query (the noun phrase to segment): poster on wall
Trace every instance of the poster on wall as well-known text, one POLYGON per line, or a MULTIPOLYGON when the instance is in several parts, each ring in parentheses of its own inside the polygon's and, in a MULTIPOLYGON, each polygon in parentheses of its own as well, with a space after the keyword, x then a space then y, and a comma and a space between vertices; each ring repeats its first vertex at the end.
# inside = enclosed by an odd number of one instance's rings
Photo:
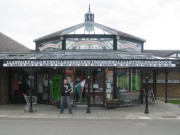
POLYGON ((128 77, 126 75, 122 75, 118 78, 118 82, 120 89, 126 89, 127 91, 128 87, 128 77))
POLYGON ((133 75, 132 78, 132 83, 131 81, 132 86, 132 90, 135 91, 139 91, 141 87, 141 83, 139 82, 141 82, 140 77, 139 75, 133 75))
POLYGON ((13 82, 13 89, 14 91, 18 91, 19 89, 19 81, 16 79, 14 79, 13 82))
POLYGON ((53 75, 52 77, 51 92, 51 96, 54 101, 60 100, 61 96, 60 92, 61 94, 61 88, 62 76, 60 75, 53 75))

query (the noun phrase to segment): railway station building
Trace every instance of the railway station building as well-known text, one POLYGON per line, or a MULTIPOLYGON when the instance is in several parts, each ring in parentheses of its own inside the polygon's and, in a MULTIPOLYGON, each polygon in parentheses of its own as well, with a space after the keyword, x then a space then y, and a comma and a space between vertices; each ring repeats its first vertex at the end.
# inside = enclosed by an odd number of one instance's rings
POLYGON ((88 11, 84 16, 84 22, 47 35, 41 37, 34 40, 35 44, 35 51, 26 50, 15 52, 14 50, 8 51, 1 50, 0 55, 0 104, 11 103, 20 103, 24 102, 23 93, 29 93, 30 90, 29 79, 32 79, 32 83, 31 90, 32 94, 37 96, 39 103, 51 104, 60 99, 61 85, 63 78, 67 78, 72 87, 85 80, 85 84, 81 91, 81 95, 74 94, 73 101, 77 103, 82 102, 86 104, 86 98, 87 92, 89 92, 90 98, 90 104, 93 106, 106 106, 105 99, 114 99, 118 98, 118 95, 125 91, 131 93, 139 93, 139 100, 142 102, 146 78, 148 75, 148 87, 153 90, 155 98, 163 97, 166 101, 168 97, 180 97, 180 72, 179 68, 180 64, 180 51, 173 51, 165 56, 158 56, 161 54, 159 53, 166 54, 159 50, 158 54, 156 50, 144 50, 144 44, 146 40, 95 22, 95 15, 91 12, 89 7, 88 11))

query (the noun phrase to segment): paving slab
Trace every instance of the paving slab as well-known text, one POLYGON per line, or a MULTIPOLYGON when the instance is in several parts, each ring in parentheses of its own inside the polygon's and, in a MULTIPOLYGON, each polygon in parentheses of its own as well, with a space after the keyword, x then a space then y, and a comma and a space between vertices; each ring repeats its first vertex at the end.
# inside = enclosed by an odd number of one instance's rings
POLYGON ((23 110, 25 104, 12 104, 0 105, 0 118, 38 118, 69 119, 78 119, 91 120, 98 119, 96 120, 111 119, 117 120, 120 119, 175 119, 180 120, 180 110, 179 105, 169 104, 171 103, 165 103, 162 101, 157 100, 156 103, 149 103, 149 114, 145 114, 144 112, 145 108, 144 104, 138 106, 128 107, 119 107, 115 109, 107 109, 104 107, 91 107, 91 113, 86 113, 87 111, 87 106, 85 105, 78 105, 75 107, 73 107, 73 114, 69 114, 68 109, 66 108, 63 114, 59 114, 60 110, 56 106, 52 105, 37 104, 36 106, 37 110, 36 112, 24 112, 24 108, 23 110))

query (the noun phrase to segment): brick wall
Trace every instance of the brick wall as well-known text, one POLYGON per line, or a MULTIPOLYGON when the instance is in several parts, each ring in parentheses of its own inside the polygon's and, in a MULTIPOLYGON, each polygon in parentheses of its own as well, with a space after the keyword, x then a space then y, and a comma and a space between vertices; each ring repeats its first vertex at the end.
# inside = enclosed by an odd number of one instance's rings
MULTIPOLYGON (((176 97, 180 98, 180 84, 168 84, 167 87, 167 93, 168 97, 172 97, 176 98, 176 97)), ((156 89, 157 93, 157 97, 164 97, 165 95, 165 84, 157 84, 156 89)))
MULTIPOLYGON (((168 83, 167 86, 167 93, 168 97, 173 98, 173 97, 176 98, 180 98, 180 84, 178 83, 168 83)), ((165 95, 165 83, 157 83, 156 86, 157 97, 164 97, 165 95)), ((167 77, 168 80, 180 80, 180 72, 174 71, 172 72, 170 72, 167 77)), ((163 73, 157 75, 157 80, 165 80, 165 74, 163 73)))

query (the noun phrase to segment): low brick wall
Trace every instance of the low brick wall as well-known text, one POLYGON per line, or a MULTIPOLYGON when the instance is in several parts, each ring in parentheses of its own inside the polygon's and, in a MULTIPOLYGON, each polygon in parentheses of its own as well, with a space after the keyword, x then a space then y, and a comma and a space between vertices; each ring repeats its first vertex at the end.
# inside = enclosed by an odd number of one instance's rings
MULTIPOLYGON (((170 98, 180 98, 180 83, 168 83, 167 86, 167 96, 170 98)), ((157 83, 156 86, 156 93, 157 97, 165 97, 165 93, 166 85, 165 83, 157 83)), ((168 80, 180 80, 180 72, 174 71, 171 72, 170 71, 167 77, 168 80)), ((157 80, 165 80, 165 73, 161 73, 157 75, 157 80)), ((150 84, 149 86, 152 90, 153 88, 153 86, 152 85, 154 84, 150 84)))

